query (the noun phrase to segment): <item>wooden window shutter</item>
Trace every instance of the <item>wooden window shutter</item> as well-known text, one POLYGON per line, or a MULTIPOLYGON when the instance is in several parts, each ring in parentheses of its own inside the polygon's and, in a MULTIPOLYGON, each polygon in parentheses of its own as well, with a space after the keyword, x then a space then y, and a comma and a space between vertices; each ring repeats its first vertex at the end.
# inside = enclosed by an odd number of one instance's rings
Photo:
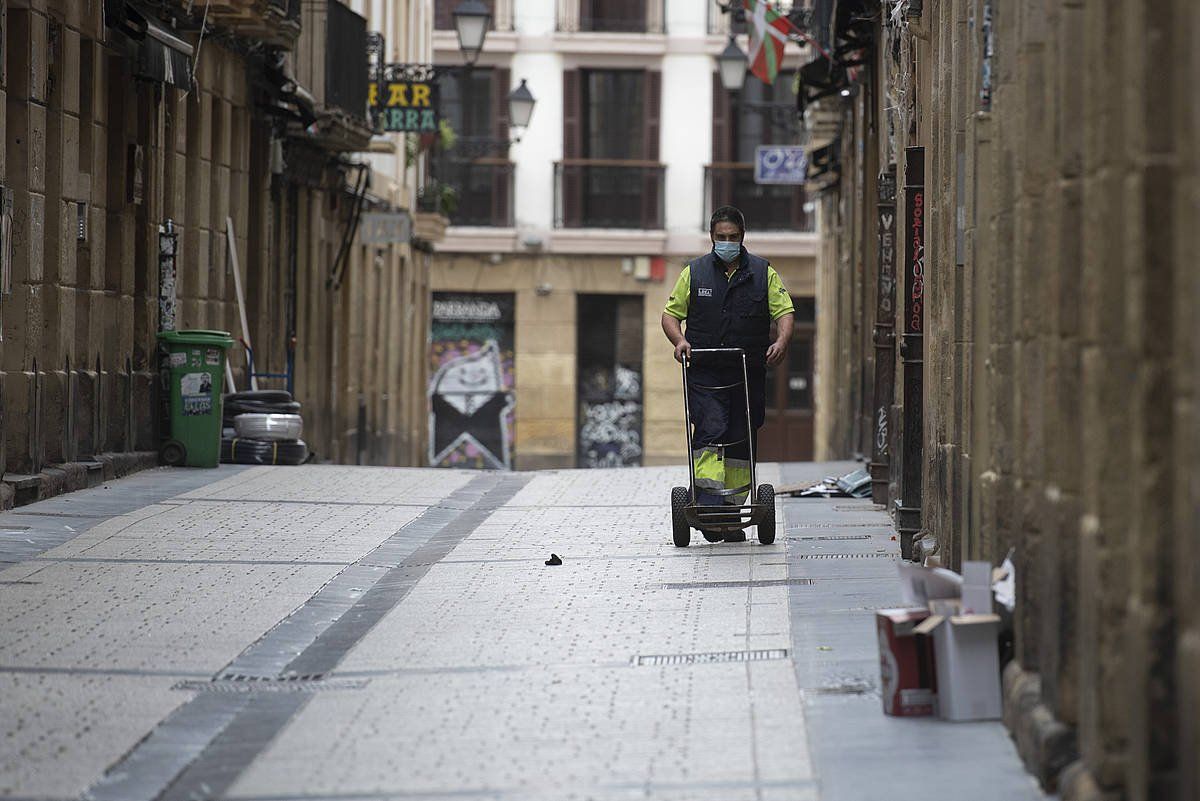
POLYGON ((729 94, 725 89, 717 72, 712 75, 712 97, 713 101, 712 124, 712 162, 716 163, 733 162, 731 105, 729 94))
POLYGON ((733 140, 733 115, 730 95, 721 82, 719 73, 714 73, 712 79, 713 114, 712 119, 712 161, 714 165, 711 171, 709 180, 706 216, 711 214, 716 208, 733 202, 732 193, 734 181, 734 172, 727 166, 715 166, 726 165, 735 160, 733 140))
MULTIPOLYGON (((643 90, 644 105, 643 158, 649 162, 658 162, 660 157, 661 71, 646 71, 643 90)), ((661 215, 663 184, 663 173, 660 169, 646 168, 643 175, 642 214, 643 228, 656 229, 664 227, 661 215)))
POLYGON ((583 168, 572 162, 583 157, 583 128, 582 73, 578 70, 568 70, 563 72, 563 152, 564 160, 561 173, 561 182, 563 221, 564 227, 578 227, 582 224, 583 206, 583 168))
POLYGON ((434 27, 438 30, 454 30, 452 13, 455 4, 454 0, 435 0, 435 16, 434 27))
MULTIPOLYGON (((508 141, 509 136, 509 117, 508 96, 511 90, 511 71, 507 68, 497 68, 492 70, 491 92, 492 102, 492 118, 493 136, 500 142, 508 141)), ((493 166, 492 195, 492 224, 496 226, 507 226, 511 224, 512 170, 509 163, 493 166)), ((503 160, 507 162, 508 152, 506 148, 503 152, 503 160)))
POLYGON ((644 135, 643 156, 645 160, 657 162, 660 156, 659 151, 661 95, 661 72, 648 70, 645 74, 644 93, 644 135))

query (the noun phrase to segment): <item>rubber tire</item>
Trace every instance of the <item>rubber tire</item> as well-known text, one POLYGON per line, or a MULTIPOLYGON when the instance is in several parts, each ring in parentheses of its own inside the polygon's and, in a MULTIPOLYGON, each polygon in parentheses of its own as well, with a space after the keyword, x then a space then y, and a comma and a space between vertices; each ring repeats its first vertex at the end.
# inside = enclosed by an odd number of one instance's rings
POLYGON ((288 403, 294 400, 292 394, 283 390, 248 390, 224 395, 226 402, 233 401, 247 401, 270 404, 279 403, 288 403))
POLYGON ((775 494, 773 486, 769 484, 760 484, 757 489, 755 503, 761 505, 766 506, 770 509, 760 520, 757 525, 757 537, 760 544, 767 545, 771 544, 776 540, 775 494))
POLYGON ((684 510, 690 499, 689 489, 685 487, 673 487, 671 496, 672 516, 672 530, 674 545, 681 548, 689 546, 691 538, 691 529, 687 521, 684 510))
POLYGON ((181 442, 174 440, 169 440, 161 446, 159 453, 160 458, 165 465, 175 467, 182 466, 186 461, 187 455, 186 448, 181 442))

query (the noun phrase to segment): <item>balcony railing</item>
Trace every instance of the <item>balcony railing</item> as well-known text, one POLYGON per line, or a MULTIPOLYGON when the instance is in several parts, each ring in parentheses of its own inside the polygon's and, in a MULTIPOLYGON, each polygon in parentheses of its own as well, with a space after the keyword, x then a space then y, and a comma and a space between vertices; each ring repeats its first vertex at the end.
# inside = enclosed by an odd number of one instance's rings
POLYGON ((557 29, 562 32, 629 33, 642 33, 661 34, 665 32, 665 9, 664 0, 558 0, 557 29))
POLYGON ((815 231, 815 215, 804 211, 806 199, 801 186, 760 184, 755 184, 753 164, 732 163, 705 166, 706 211, 702 224, 704 230, 708 230, 709 218, 716 208, 723 205, 733 205, 744 213, 748 228, 760 231, 778 231, 811 232, 815 231))
POLYGON ((436 164, 437 179, 441 184, 453 187, 456 193, 452 208, 447 211, 451 225, 509 227, 513 226, 513 187, 514 165, 507 160, 496 158, 466 159, 455 159, 443 158, 436 164))
POLYGON ((561 228, 611 228, 662 229, 664 217, 664 187, 665 167, 657 162, 573 159, 555 163, 555 225, 561 228))

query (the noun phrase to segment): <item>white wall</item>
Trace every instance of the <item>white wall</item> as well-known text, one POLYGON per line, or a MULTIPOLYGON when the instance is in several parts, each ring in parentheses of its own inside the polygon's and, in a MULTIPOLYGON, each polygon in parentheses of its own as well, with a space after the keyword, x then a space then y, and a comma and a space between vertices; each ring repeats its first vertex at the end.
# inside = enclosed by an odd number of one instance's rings
POLYGON ((666 226, 671 239, 683 237, 693 239, 701 224, 705 204, 703 166, 710 162, 712 150, 712 60, 708 55, 669 55, 663 59, 660 156, 666 166, 666 226))
MULTIPOLYGON (((518 53, 513 56, 511 74, 515 85, 524 77, 536 101, 532 118, 519 143, 511 148, 511 156, 516 165, 514 200, 516 227, 545 239, 554 225, 554 162, 560 160, 563 154, 563 130, 562 126, 563 104, 563 59, 559 54, 548 52, 518 53)), ((550 0, 538 0, 544 5, 550 0)))

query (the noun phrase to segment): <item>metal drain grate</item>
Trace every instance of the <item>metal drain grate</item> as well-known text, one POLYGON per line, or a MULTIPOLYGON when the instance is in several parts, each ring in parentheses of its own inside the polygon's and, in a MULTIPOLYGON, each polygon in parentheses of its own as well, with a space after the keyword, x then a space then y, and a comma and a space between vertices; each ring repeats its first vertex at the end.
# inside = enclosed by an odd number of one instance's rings
POLYGON ((240 675, 226 676, 210 681, 187 680, 179 682, 171 688, 175 690, 214 693, 230 693, 235 694, 268 692, 287 692, 310 693, 325 691, 348 690, 359 689, 367 685, 368 679, 324 679, 319 673, 310 675, 282 678, 271 678, 240 675))
POLYGON ((808 586, 814 584, 814 580, 809 578, 798 578, 794 579, 774 579, 730 581, 694 582, 684 582, 668 583, 661 585, 667 589, 704 589, 727 588, 751 588, 785 586, 808 586))
POLYGON ((747 662, 783 659, 787 658, 788 653, 786 649, 763 649, 759 650, 712 652, 685 654, 659 655, 643 655, 635 656, 632 661, 634 666, 666 666, 747 662))
POLYGON ((872 553, 829 553, 801 554, 796 557, 799 559, 854 559, 877 558, 897 558, 896 554, 884 552, 876 552, 872 553))
POLYGON ((829 541, 843 541, 868 540, 872 539, 870 535, 863 534, 861 535, 834 535, 812 536, 802 536, 793 539, 806 540, 829 541))

